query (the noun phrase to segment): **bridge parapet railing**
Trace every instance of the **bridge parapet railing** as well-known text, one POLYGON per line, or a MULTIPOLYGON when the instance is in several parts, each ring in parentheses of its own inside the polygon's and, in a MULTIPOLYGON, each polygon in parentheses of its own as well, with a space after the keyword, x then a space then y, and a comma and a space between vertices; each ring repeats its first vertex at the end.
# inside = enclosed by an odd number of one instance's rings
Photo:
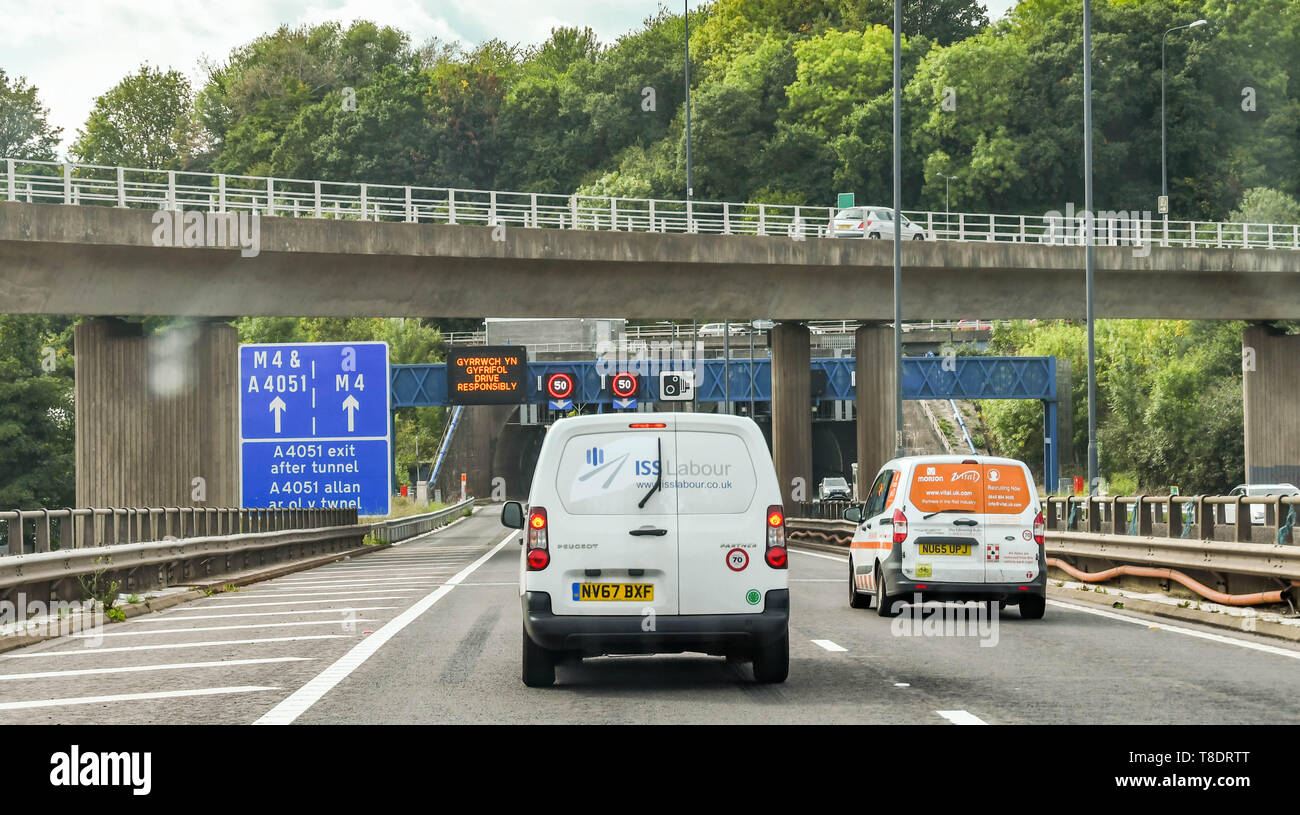
MULTIPOLYGON (((1049 496, 1044 501, 1044 516, 1047 532, 1076 532, 1130 536, 1294 545, 1300 535, 1300 496, 1223 496, 1189 495, 1079 496, 1049 496), (1251 507, 1262 507, 1262 513, 1252 513, 1251 507)), ((843 511, 856 503, 839 501, 808 501, 799 504, 799 517, 817 520, 840 520, 843 511)))
MULTIPOLYGON (((836 210, 831 207, 691 200, 650 199, 432 187, 204 173, 4 158, 0 181, 0 201, 216 212, 255 212, 266 216, 619 231, 793 237, 835 237, 827 227, 836 210)), ((904 211, 905 218, 923 229, 928 240, 1084 245, 1089 236, 1099 246, 1144 246, 1300 250, 1300 225, 1174 221, 1144 217, 1150 214, 1101 211, 1093 219, 1051 212, 1040 215, 904 211)))
POLYGON ((5 556, 168 540, 357 525, 357 509, 204 507, 102 508, 76 508, 0 511, 0 557, 5 556))
POLYGON ((418 536, 448 524, 461 517, 473 507, 475 500, 472 496, 466 500, 433 512, 376 522, 371 525, 371 535, 378 540, 390 543, 394 543, 418 536))
POLYGON ((1048 496, 1043 507, 1048 531, 1078 531, 1116 535, 1143 536, 1260 543, 1295 544, 1297 537, 1296 527, 1300 518, 1300 496, 1139 495, 1135 496, 1048 496), (1252 507, 1261 507, 1263 512, 1252 512, 1252 507))

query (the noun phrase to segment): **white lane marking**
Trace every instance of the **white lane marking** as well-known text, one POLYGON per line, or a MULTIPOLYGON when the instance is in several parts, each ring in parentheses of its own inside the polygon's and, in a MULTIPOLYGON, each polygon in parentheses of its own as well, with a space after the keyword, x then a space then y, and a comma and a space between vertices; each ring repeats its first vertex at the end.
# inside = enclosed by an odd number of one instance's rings
POLYGON ((146 700, 243 693, 266 691, 280 689, 273 686, 233 686, 227 687, 125 694, 50 699, 0 703, 0 710, 18 710, 35 708, 146 700))
MULTIPOLYGON (((334 591, 325 591, 306 592, 296 593, 287 593, 279 591, 259 592, 247 592, 245 596, 259 599, 273 597, 317 597, 334 593, 334 591)), ((360 590, 350 590, 346 593, 355 595, 381 593, 396 589, 413 588, 406 586, 393 586, 386 589, 360 590)))
MULTIPOLYGON (((1160 623, 1157 630, 1170 632, 1258 651, 1300 660, 1300 652, 1235 638, 1160 623)), ((1127 616, 1110 611, 1085 607, 1049 599, 1048 604, 1065 609, 1095 615, 1139 625, 1151 627, 1150 621, 1127 616)))
POLYGON ((793 583, 842 583, 845 578, 788 578, 788 582, 793 583))
MULTIPOLYGON (((264 587, 268 589, 285 590, 312 590, 322 588, 370 587, 384 587, 392 584, 410 584, 425 583, 437 580, 450 571, 439 574, 394 578, 375 578, 359 577, 324 580, 315 580, 308 582, 271 584, 264 587)), ((391 589, 401 587, 397 585, 391 585, 391 589)))
POLYGON ((964 725, 986 725, 987 723, 976 716, 964 710, 952 710, 942 711, 936 711, 939 715, 955 724, 964 725))
POLYGON ((829 640, 823 639, 813 639, 811 642, 828 651, 833 652, 846 652, 847 649, 829 640))
POLYGON ((105 668, 78 669, 59 671, 46 671, 15 674, 0 674, 0 681, 50 678, 140 672, 249 665, 303 661, 312 661, 307 657, 275 657, 268 658, 179 663, 105 668))
POLYGON ((894 687, 901 688, 905 688, 910 687, 910 683, 900 682, 896 682, 898 683, 894 683, 894 687))
POLYGON ((391 620, 310 681, 283 700, 257 720, 253 724, 290 724, 339 683, 359 667, 383 645, 450 592, 467 577, 517 538, 518 532, 514 530, 482 556, 449 579, 446 584, 427 595, 401 614, 391 620))
MULTIPOLYGON (((356 581, 385 582, 395 580, 411 580, 426 579, 454 571, 453 566, 441 569, 428 570, 384 577, 366 574, 337 575, 316 577, 308 579, 276 580, 274 585, 300 585, 304 586, 314 584, 356 581)), ((386 571, 382 574, 392 574, 386 571)))
POLYGON ((493 582, 471 583, 466 583, 458 584, 464 587, 513 587, 517 588, 519 584, 517 580, 512 582, 493 582))
POLYGON ((169 614, 187 613, 197 611, 207 611, 217 609, 280 606, 295 606, 309 604, 360 601, 394 600, 409 596, 411 592, 375 597, 351 597, 314 600, 274 602, 245 602, 241 600, 225 600, 189 607, 178 608, 171 610, 169 614))
POLYGON ((841 557, 806 551, 795 548, 792 546, 789 551, 797 554, 824 559, 830 560, 842 563, 848 563, 848 557, 841 557))
POLYGON ((188 614, 183 617, 173 618, 169 615, 159 617, 155 619, 140 620, 135 624, 185 622, 198 619, 217 619, 268 616, 303 615, 308 614, 339 614, 346 611, 355 612, 363 612, 377 610, 392 610, 399 606, 379 606, 377 607, 350 607, 338 609, 284 610, 261 612, 245 612, 225 614, 204 614, 200 615, 188 614))
POLYGON ((286 594, 296 596, 288 592, 314 591, 320 589, 327 589, 331 591, 347 590, 347 591, 378 588, 386 590, 412 588, 421 588, 431 584, 441 582, 441 577, 429 577, 411 581, 404 580, 396 583, 374 582, 346 582, 337 584, 329 583, 273 587, 267 587, 275 590, 275 594, 286 594))
POLYGON ((47 657, 90 655, 120 652, 189 648, 280 642, 292 642, 327 639, 348 638, 344 635, 329 634, 325 635, 308 635, 292 637, 258 638, 238 640, 193 642, 189 643, 161 644, 111 647, 107 648, 79 648, 18 654, 0 654, 0 659, 15 659, 47 657))
POLYGON ((290 621, 269 623, 161 629, 122 631, 101 631, 93 633, 81 633, 69 635, 72 639, 96 639, 102 637, 117 637, 151 635, 171 635, 198 632, 253 629, 316 625, 340 625, 346 623, 375 622, 375 619, 365 618, 343 618, 333 619, 302 621, 290 621))

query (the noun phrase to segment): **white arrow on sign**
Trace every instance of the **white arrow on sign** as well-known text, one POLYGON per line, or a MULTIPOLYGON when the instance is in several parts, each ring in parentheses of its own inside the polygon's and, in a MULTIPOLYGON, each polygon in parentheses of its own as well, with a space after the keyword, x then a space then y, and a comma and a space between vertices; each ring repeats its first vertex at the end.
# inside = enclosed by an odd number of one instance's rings
POLYGON ((286 403, 277 395, 270 403, 269 409, 275 413, 274 418, 274 433, 281 433, 281 418, 283 413, 287 407, 286 403))
POLYGON ((342 409, 348 412, 348 432, 354 432, 354 422, 355 412, 359 407, 359 403, 354 396, 350 395, 345 398, 342 404, 342 409))

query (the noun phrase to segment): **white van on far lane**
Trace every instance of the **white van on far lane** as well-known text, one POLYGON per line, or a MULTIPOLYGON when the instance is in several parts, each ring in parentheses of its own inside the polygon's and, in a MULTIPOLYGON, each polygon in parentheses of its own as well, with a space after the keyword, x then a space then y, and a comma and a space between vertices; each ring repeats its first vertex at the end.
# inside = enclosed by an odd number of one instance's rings
POLYGON ((897 458, 883 465, 861 505, 844 511, 843 517, 857 524, 850 548, 848 591, 850 607, 864 608, 874 603, 880 616, 897 616, 900 605, 920 599, 994 601, 1018 606, 1022 617, 1041 620, 1045 612, 1047 571, 1044 544, 1044 518, 1032 475, 1023 461, 985 456, 934 455, 897 458))
POLYGON ((787 677, 789 597, 784 513, 773 463, 758 425, 748 418, 696 413, 624 413, 564 418, 551 425, 540 450, 526 508, 517 501, 504 504, 502 524, 526 530, 520 569, 520 593, 523 610, 523 683, 533 687, 553 684, 556 662, 604 654, 700 652, 751 662, 758 682, 782 682, 787 677))

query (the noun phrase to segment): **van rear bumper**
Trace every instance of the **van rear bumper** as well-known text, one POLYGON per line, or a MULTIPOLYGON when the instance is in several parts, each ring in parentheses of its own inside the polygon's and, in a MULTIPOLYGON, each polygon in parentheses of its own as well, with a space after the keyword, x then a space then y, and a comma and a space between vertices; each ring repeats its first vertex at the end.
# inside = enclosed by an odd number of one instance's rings
POLYGON ((911 602, 918 593, 923 600, 995 600, 1015 604, 1026 596, 1046 597, 1047 569, 1045 550, 1039 547, 1038 574, 1031 580, 1014 583, 939 582, 932 579, 912 579, 904 575, 901 567, 902 561, 899 546, 895 545, 891 554, 882 561, 882 573, 884 577, 886 594, 897 601, 911 602))
POLYGON ((773 589, 766 593, 764 611, 754 614, 661 615, 654 617, 654 631, 643 631, 643 616, 612 616, 556 615, 552 613, 550 595, 545 592, 526 592, 522 599, 525 631, 536 644, 549 650, 581 652, 588 655, 699 652, 718 655, 743 654, 782 636, 789 629, 789 589, 773 589))

